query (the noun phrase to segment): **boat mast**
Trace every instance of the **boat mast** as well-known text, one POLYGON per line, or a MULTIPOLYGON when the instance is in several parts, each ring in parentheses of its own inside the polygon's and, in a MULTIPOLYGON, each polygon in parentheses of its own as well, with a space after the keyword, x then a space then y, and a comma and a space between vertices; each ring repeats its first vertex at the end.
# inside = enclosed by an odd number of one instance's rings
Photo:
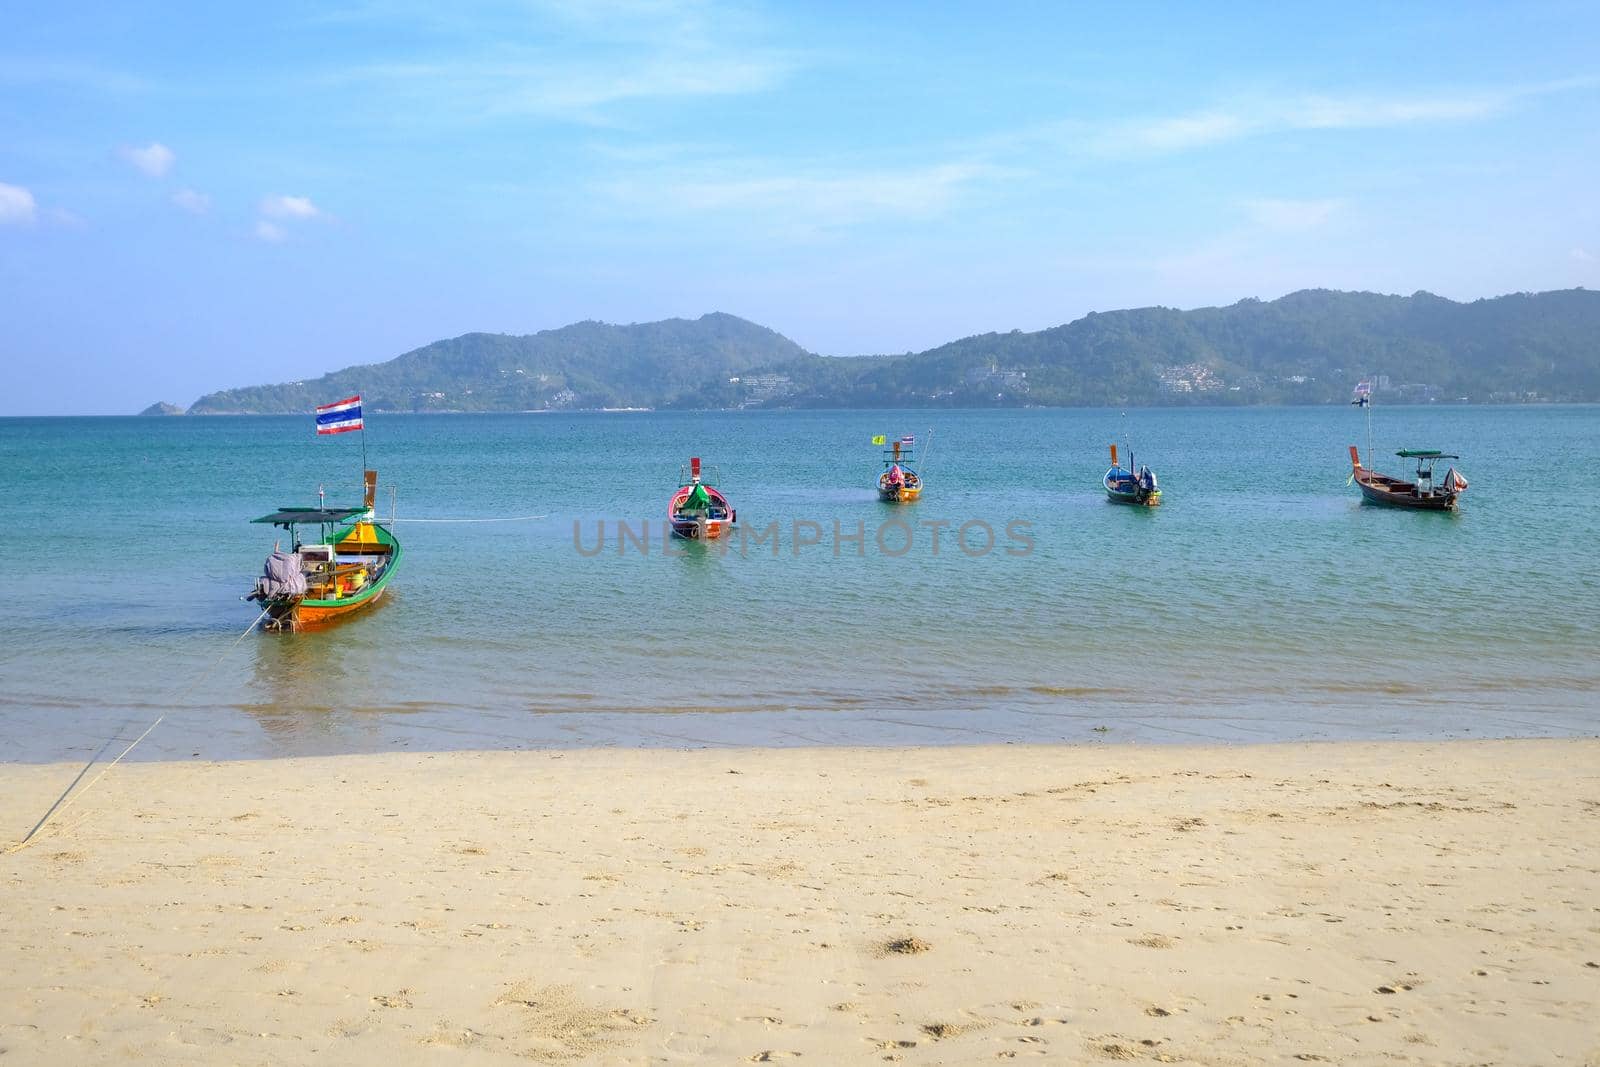
POLYGON ((1366 399, 1368 403, 1364 405, 1366 416, 1368 442, 1367 463, 1373 462, 1372 415, 1372 395, 1375 391, 1376 375, 1369 379, 1369 388, 1366 399))

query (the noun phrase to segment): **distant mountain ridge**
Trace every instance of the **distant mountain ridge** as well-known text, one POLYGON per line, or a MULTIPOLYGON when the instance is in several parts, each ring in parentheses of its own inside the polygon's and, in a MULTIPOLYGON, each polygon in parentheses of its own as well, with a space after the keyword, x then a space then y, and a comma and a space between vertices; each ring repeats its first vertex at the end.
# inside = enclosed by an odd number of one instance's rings
POLYGON ((631 326, 586 322, 527 336, 472 334, 427 345, 384 363, 347 368, 313 380, 222 391, 201 397, 190 414, 306 412, 316 404, 359 391, 371 411, 498 411, 652 407, 672 408, 1315 403, 1347 400, 1358 377, 1373 376, 1381 398, 1404 401, 1600 400, 1600 293, 1576 289, 1457 303, 1422 291, 1409 297, 1306 289, 1269 302, 1249 298, 1229 306, 1183 311, 1159 307, 1096 313, 1044 331, 978 335, 903 356, 823 357, 766 328, 723 312, 631 326))
POLYGON ((651 407, 669 397, 760 364, 790 361, 806 355, 804 349, 771 330, 728 314, 712 313, 695 320, 672 319, 646 324, 616 325, 587 321, 526 336, 473 333, 427 345, 380 364, 350 367, 310 380, 221 391, 203 396, 189 409, 190 413, 285 413, 309 411, 314 405, 354 393, 362 393, 366 409, 384 411, 508 411, 586 407, 651 407))

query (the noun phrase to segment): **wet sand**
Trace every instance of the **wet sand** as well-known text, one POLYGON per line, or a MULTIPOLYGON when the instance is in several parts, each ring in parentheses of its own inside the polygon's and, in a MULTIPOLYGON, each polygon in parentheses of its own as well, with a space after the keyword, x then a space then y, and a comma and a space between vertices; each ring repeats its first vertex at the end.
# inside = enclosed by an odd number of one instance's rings
MULTIPOLYGON (((1600 1051, 1600 740, 1262 745, 1245 747, 1007 746, 945 748, 445 753, 120 765, 27 848, 0 858, 0 1057, 20 1063, 459 1063, 1036 1062, 1595 1064, 1600 1051)), ((79 765, 0 765, 0 833, 17 841, 77 773, 79 765)))

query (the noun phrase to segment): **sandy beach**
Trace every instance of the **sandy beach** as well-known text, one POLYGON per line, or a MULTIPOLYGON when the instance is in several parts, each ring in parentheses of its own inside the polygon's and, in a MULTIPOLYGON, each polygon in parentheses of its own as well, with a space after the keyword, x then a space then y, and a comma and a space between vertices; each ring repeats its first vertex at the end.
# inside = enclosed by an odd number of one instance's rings
MULTIPOLYGON (((1600 741, 1292 744, 1248 747, 1018 746, 917 749, 506 752, 120 765, 27 848, 0 858, 0 1057, 15 1063, 445 1063, 1036 1062, 1600 1064, 1600 741)), ((78 765, 0 766, 4 843, 19 840, 79 770, 78 765)))

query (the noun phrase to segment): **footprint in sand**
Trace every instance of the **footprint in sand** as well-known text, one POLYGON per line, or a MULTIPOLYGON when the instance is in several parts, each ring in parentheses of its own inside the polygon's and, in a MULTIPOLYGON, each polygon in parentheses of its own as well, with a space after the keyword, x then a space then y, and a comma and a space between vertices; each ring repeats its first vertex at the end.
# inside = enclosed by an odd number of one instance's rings
POLYGON ((475 1044, 482 1035, 470 1028, 456 1027, 445 1020, 440 1020, 431 1034, 419 1039, 419 1043, 426 1046, 439 1046, 465 1049, 475 1044))
POLYGON ((1169 949, 1173 947, 1175 942, 1166 936, 1158 934, 1151 934, 1135 939, 1129 939, 1129 943, 1141 947, 1156 949, 1169 949))

